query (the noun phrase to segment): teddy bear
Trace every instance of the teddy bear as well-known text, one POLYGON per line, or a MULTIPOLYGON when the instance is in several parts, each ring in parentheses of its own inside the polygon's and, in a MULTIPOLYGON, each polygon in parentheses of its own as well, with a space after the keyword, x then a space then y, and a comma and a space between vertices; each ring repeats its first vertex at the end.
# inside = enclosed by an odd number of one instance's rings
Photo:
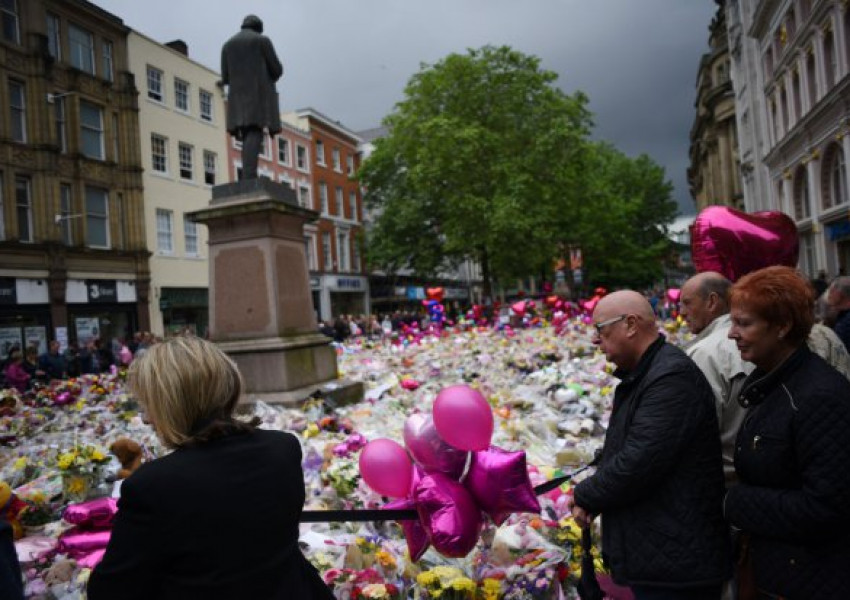
POLYGON ((13 538, 16 540, 23 538, 23 528, 19 520, 20 515, 27 506, 25 502, 16 496, 7 482, 0 481, 0 517, 7 521, 11 525, 13 532, 13 538))
POLYGON ((43 577, 44 582, 49 586, 66 583, 72 580, 77 564, 73 559, 58 560, 46 571, 43 577))
POLYGON ((137 469, 142 463, 143 450, 140 444, 128 438, 118 438, 110 447, 110 452, 117 457, 122 466, 116 475, 116 479, 125 479, 137 469))

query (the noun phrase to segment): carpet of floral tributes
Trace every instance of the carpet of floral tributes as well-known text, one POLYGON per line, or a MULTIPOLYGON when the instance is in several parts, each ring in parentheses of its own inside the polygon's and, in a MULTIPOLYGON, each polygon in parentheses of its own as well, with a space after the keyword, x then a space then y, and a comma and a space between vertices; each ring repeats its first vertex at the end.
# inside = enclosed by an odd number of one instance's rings
MULTIPOLYGON (((375 508, 385 503, 359 478, 357 455, 369 439, 388 436, 402 443, 403 423, 414 409, 427 411, 441 388, 462 382, 478 388, 492 405, 496 422, 492 443, 508 450, 526 450, 532 483, 540 483, 589 461, 603 440, 615 384, 610 367, 594 349, 587 320, 575 319, 554 329, 543 321, 527 329, 449 328, 436 335, 408 335, 380 341, 360 339, 338 348, 340 376, 365 382, 367 396, 362 403, 334 408, 317 399, 296 410, 258 403, 251 409, 265 428, 292 431, 302 440, 308 509, 375 508)), ((394 522, 301 525, 301 542, 306 554, 340 599, 560 599, 576 597, 574 585, 580 574, 580 532, 568 514, 569 485, 541 496, 542 514, 514 514, 500 527, 487 525, 476 548, 464 559, 447 559, 430 548, 419 562, 411 563, 400 527, 394 522)), ((59 536, 73 526, 60 518, 67 503, 67 487, 63 496, 63 477, 70 471, 90 474, 91 496, 111 494, 110 476, 121 467, 106 449, 116 438, 129 437, 142 445, 149 457, 164 453, 150 428, 140 420, 135 403, 124 393, 125 370, 113 369, 112 373, 84 377, 23 395, 13 390, 0 390, 0 481, 10 484, 18 499, 31 505, 20 517, 27 536, 18 542, 28 598, 82 599, 90 569, 72 561, 55 546, 59 536)), ((665 333, 675 343, 685 334, 677 322, 666 322, 665 333)))

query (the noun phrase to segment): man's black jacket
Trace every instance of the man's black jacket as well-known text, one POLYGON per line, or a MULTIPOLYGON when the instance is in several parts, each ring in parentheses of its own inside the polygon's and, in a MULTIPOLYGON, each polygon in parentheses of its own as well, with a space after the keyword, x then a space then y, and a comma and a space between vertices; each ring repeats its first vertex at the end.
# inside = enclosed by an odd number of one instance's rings
POLYGON ((730 546, 727 527, 721 514, 724 489, 719 431, 712 392, 704 376, 694 362, 679 349, 666 343, 660 335, 642 357, 637 367, 630 373, 614 372, 622 380, 616 389, 613 409, 598 470, 593 476, 578 484, 575 490, 575 503, 594 514, 602 513, 603 555, 611 568, 614 579, 621 584, 682 588, 719 584, 731 575, 730 546))

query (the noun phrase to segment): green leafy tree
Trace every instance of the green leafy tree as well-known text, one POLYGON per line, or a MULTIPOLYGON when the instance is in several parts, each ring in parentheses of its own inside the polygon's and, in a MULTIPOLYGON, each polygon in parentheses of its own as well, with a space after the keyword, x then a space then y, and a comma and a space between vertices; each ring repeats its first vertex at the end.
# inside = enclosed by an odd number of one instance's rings
POLYGON ((405 266, 426 277, 465 259, 476 260, 482 268, 486 296, 491 296, 491 279, 504 280, 539 272, 552 259, 557 232, 554 216, 579 200, 573 192, 576 160, 585 146, 591 123, 586 97, 579 92, 569 96, 553 85, 558 75, 540 68, 539 59, 504 47, 486 47, 463 54, 453 54, 432 66, 424 66, 407 83, 405 98, 385 120, 391 134, 376 141, 375 151, 358 174, 367 190, 367 202, 378 214, 367 245, 370 264, 392 271, 405 266))
POLYGON ((582 178, 579 183, 584 201, 577 204, 573 212, 560 222, 564 235, 564 242, 578 244, 582 250, 587 279, 598 285, 639 287, 653 283, 662 276, 664 260, 669 256, 671 242, 667 236, 667 226, 675 217, 678 208, 672 197, 672 185, 665 177, 664 169, 645 154, 631 159, 607 143, 599 142, 588 146, 581 159, 582 178))

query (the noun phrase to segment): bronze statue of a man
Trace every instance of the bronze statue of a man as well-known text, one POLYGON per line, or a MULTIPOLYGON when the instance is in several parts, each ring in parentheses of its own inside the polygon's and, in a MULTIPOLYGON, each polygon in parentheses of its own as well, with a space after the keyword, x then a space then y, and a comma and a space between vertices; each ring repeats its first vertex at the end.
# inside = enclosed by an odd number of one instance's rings
POLYGON ((243 21, 241 31, 230 38, 222 47, 221 62, 222 83, 228 86, 228 99, 226 121, 227 131, 242 142, 243 179, 256 179, 258 158, 261 149, 265 128, 271 136, 281 130, 278 97, 275 84, 284 72, 270 39, 262 34, 263 26, 261 19, 254 15, 247 15, 243 21))

